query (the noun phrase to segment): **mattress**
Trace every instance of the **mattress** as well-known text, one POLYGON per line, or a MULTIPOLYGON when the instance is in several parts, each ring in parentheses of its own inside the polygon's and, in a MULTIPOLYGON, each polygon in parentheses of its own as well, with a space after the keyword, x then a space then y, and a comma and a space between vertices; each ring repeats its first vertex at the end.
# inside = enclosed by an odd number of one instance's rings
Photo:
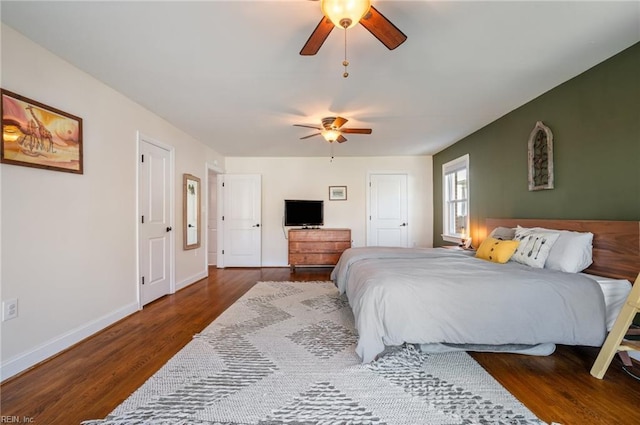
POLYGON ((607 332, 610 331, 630 291, 632 286, 629 281, 622 279, 615 279, 584 273, 580 273, 580 274, 595 280, 599 285, 604 295, 607 332))

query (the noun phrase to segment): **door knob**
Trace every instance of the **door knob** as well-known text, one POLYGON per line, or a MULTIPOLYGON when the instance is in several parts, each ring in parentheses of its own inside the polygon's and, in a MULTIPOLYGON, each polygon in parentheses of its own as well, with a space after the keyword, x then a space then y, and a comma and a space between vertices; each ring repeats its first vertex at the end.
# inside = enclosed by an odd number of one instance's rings
POLYGON ((407 223, 403 223, 399 226, 403 227, 407 226, 407 223))
POLYGON ((172 231, 172 227, 167 227, 166 230, 168 232, 172 231))
POLYGON ((252 226, 253 227, 260 227, 260 224, 259 223, 252 226))

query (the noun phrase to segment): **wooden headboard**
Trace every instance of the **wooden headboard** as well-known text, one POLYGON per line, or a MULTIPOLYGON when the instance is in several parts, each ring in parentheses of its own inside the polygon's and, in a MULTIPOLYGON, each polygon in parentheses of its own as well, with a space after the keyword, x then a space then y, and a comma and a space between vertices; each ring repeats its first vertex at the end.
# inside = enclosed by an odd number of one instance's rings
POLYGON ((514 228, 518 225, 525 227, 544 227, 544 228, 585 232, 590 232, 594 234, 593 243, 593 264, 585 272, 602 276, 628 280, 633 283, 640 272, 640 221, 573 220, 529 219, 500 219, 488 218, 485 222, 488 235, 495 227, 500 226, 514 228))

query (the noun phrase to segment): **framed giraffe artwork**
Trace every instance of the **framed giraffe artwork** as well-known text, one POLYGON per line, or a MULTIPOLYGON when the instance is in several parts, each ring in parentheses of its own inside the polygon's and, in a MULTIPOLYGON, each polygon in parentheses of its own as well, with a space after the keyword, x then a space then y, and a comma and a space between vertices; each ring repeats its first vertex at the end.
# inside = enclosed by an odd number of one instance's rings
POLYGON ((83 154, 82 119, 78 117, 3 89, 1 91, 0 114, 2 118, 2 131, 1 156, 0 161, 4 163, 72 173, 83 174, 83 154))

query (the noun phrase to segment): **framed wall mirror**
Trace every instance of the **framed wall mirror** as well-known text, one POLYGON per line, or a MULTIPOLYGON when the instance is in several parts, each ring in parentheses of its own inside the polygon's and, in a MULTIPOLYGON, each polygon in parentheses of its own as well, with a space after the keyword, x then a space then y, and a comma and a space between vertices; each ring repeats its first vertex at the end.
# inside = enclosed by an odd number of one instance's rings
POLYGON ((183 230, 184 250, 199 248, 201 244, 200 234, 201 226, 201 179, 189 174, 183 174, 183 216, 184 226, 183 230))

